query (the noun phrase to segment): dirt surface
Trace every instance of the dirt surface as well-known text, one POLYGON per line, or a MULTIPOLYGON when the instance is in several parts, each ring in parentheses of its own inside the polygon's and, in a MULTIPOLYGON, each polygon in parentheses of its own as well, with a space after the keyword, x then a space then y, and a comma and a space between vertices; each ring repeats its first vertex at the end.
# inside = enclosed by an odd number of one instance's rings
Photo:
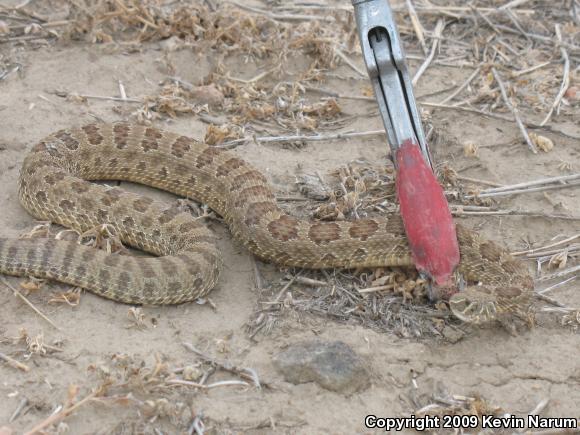
MULTIPOLYGON (((257 290, 253 258, 220 223, 208 222, 219 235, 226 266, 217 288, 209 295, 213 304, 142 308, 134 314, 143 317, 141 327, 131 320, 130 307, 83 292, 77 305, 48 303, 67 287, 49 282, 27 297, 61 329, 54 329, 0 283, 0 351, 29 366, 27 373, 0 363, 0 423, 20 434, 47 418, 66 402, 71 384, 79 389, 74 400, 79 401, 108 379, 116 382, 106 394, 75 409, 58 429, 53 426, 48 432, 78 434, 101 433, 186 433, 197 415, 208 433, 323 433, 348 434, 365 432, 364 417, 369 414, 387 417, 407 415, 441 397, 463 396, 479 398, 492 409, 524 416, 545 400, 550 401, 541 414, 553 417, 580 417, 580 337, 577 329, 562 325, 559 315, 547 316, 534 328, 513 336, 500 327, 474 328, 451 321, 453 338, 444 334, 415 337, 364 327, 358 321, 341 322, 283 307, 277 324, 252 336, 248 331, 263 300, 274 300, 286 272, 274 266, 257 262, 265 290, 257 290), (372 377, 370 389, 348 396, 328 391, 313 383, 294 385, 285 382, 272 363, 272 357, 292 343, 313 338, 345 341, 368 365, 372 377), (254 369, 265 384, 261 389, 250 386, 225 386, 204 390, 152 382, 166 370, 195 365, 200 359, 181 344, 186 341, 216 358, 254 369), (25 397, 28 404, 13 423, 8 421, 25 397)), ((17 179, 23 157, 38 140, 58 129, 91 122, 133 119, 139 104, 91 99, 80 102, 55 95, 55 90, 88 95, 119 96, 119 80, 132 99, 157 94, 161 82, 171 75, 197 85, 213 70, 214 51, 199 52, 185 47, 171 52, 162 41, 143 42, 134 50, 122 45, 59 40, 45 43, 15 42, 0 44, 0 55, 21 67, 0 82, 0 237, 17 237, 38 223, 18 204, 17 179)), ((579 108, 568 106, 548 124, 566 134, 538 130, 556 144, 552 151, 532 154, 523 141, 515 123, 455 110, 423 107, 439 138, 432 146, 437 164, 447 164, 463 176, 508 184, 580 172, 580 141, 579 108), (470 142, 479 146, 477 157, 465 155, 463 145, 470 142)), ((390 165, 383 137, 307 142, 300 147, 248 142, 232 150, 261 169, 281 196, 301 197, 294 184, 297 173, 320 174, 332 186, 331 171, 358 158, 377 166, 390 165)), ((459 220, 515 251, 579 234, 580 220, 515 215, 511 216, 467 216, 459 220)), ((501 209, 524 209, 546 214, 580 215, 580 191, 575 187, 493 199, 501 209)), ((462 83, 474 69, 432 64, 415 89, 421 101, 440 101, 443 96, 421 97, 462 83)), ((339 98, 344 123, 341 130, 369 131, 383 128, 373 102, 339 98)), ((341 94, 360 95, 368 91, 368 82, 343 63, 317 85, 341 94)), ((203 140, 208 126, 197 114, 174 117, 160 116, 153 125, 203 140)), ((232 51, 224 58, 224 67, 231 77, 250 79, 264 71, 260 61, 232 51)), ((577 279, 549 293, 568 307, 580 307, 580 290, 577 279)), ((288 58, 281 75, 272 80, 287 80, 304 66, 302 57, 288 58)), ((559 80, 549 82, 553 88, 542 112, 524 112, 525 119, 541 122, 559 86, 559 80)), ((121 186, 174 202, 174 196, 122 182, 121 186)), ((544 84, 547 73, 530 74, 529 90, 544 84)), ((53 3, 32 2, 28 9, 43 14, 53 3)), ((241 378, 222 371, 212 376, 212 382, 241 378)), ((275 132, 275 122, 266 119, 261 136, 275 132)), ((359 68, 364 69, 357 47, 349 56, 359 68)), ((295 298, 301 298, 300 286, 289 288, 295 298)), ((560 75, 561 63, 554 63, 550 72, 560 75)), ((10 277, 8 281, 17 288, 23 279, 10 277)), ((578 263, 571 255, 567 267, 578 263)), ((410 62, 414 72, 420 62, 410 62)), ((209 115, 222 116, 218 108, 209 115)))

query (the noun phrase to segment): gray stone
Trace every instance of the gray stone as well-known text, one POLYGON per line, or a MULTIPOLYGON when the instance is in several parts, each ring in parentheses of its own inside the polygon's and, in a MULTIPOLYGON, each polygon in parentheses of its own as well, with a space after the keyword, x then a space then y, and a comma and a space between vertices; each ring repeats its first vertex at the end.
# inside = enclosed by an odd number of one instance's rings
POLYGON ((325 342, 317 340, 293 344, 273 358, 274 365, 283 375, 286 381, 295 384, 315 382, 325 389, 346 394, 351 394, 365 389, 370 386, 369 374, 362 360, 348 345, 341 341, 325 342))

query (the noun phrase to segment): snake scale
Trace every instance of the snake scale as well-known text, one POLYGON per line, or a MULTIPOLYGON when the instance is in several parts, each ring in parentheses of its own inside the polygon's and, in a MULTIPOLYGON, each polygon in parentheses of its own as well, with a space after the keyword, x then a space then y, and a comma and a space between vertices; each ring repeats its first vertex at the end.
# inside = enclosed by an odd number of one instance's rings
MULTIPOLYGON (((93 183, 89 180, 125 180, 154 187, 205 203, 225 220, 233 236, 259 258, 281 265, 308 268, 414 267, 401 219, 398 215, 336 222, 306 220, 290 216, 278 207, 273 192, 264 175, 233 153, 198 142, 190 138, 150 127, 124 123, 92 124, 83 127, 58 131, 38 143, 24 160, 19 181, 19 197, 23 206, 36 218, 50 221, 84 232, 105 223, 113 226, 125 243, 156 256, 152 257, 120 256, 65 240, 0 238, 0 273, 48 278, 81 287, 107 298, 130 304, 174 304, 194 300, 207 294, 216 284, 223 259, 216 248, 214 234, 196 218, 174 205, 170 205, 114 187, 93 183)), ((462 260, 455 274, 468 284, 467 288, 451 296, 450 305, 454 314, 464 321, 478 323, 494 320, 499 314, 526 306, 534 284, 525 265, 514 258, 504 249, 462 226, 456 225, 462 260)))

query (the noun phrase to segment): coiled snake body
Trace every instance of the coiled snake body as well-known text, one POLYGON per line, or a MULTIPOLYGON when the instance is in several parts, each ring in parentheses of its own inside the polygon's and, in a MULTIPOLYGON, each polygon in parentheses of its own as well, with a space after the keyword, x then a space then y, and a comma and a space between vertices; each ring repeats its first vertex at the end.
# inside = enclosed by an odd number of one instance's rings
MULTIPOLYGON (((323 222, 298 219, 287 214, 277 206, 274 195, 264 176, 245 161, 226 151, 200 143, 190 138, 152 128, 124 123, 87 125, 81 128, 58 131, 37 144, 24 161, 19 182, 20 203, 36 218, 47 220, 84 232, 104 223, 113 225, 123 241, 158 257, 119 256, 64 240, 0 238, 0 273, 45 277, 85 288, 107 298, 129 304, 174 304, 193 300, 207 294, 216 284, 222 262, 213 233, 198 220, 180 209, 118 188, 92 183, 88 180, 126 180, 158 188, 205 203, 224 218, 234 236, 258 257, 277 264, 315 269, 399 266, 413 266, 401 219, 397 215, 346 222, 323 222)), ((470 322, 491 321, 497 314, 526 305, 533 285, 526 267, 502 248, 457 224, 461 260, 456 274, 469 283, 481 283, 451 296, 451 307, 456 316, 470 322)))

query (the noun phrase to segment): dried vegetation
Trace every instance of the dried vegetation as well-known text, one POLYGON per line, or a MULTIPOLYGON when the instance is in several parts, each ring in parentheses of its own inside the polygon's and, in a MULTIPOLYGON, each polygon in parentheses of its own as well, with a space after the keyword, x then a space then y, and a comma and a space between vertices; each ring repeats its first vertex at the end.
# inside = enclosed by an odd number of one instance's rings
MULTIPOLYGON (((323 3, 271 2, 259 9, 232 2, 178 2, 123 0, 46 0, 11 8, 0 6, 0 44, 40 46, 48 44, 98 44, 120 52, 140 51, 146 43, 161 47, 167 78, 146 95, 128 97, 121 82, 118 96, 87 95, 68 88, 54 93, 82 105, 89 99, 111 100, 117 113, 145 124, 165 117, 198 116, 210 124, 205 138, 209 144, 231 148, 251 141, 295 147, 317 140, 342 140, 348 137, 380 136, 384 133, 351 131, 359 116, 377 116, 369 89, 345 96, 324 87, 329 79, 364 80, 351 5, 329 6, 323 3), (176 76, 169 54, 182 49, 211 55, 214 65, 211 73, 192 84, 176 76), (242 78, 227 68, 227 61, 232 56, 258 68, 242 78), (364 110, 352 116, 344 111, 343 103, 358 99, 364 110)), ((515 146, 528 146, 531 153, 553 152, 561 140, 580 139, 552 122, 554 118, 569 119, 579 114, 580 7, 577 0, 547 2, 538 0, 505 2, 492 0, 432 2, 417 0, 394 4, 409 61, 422 73, 433 65, 463 68, 472 71, 464 82, 420 98, 432 145, 443 135, 430 124, 430 111, 442 110, 473 113, 517 124, 521 135, 515 146)), ((464 328, 451 321, 446 305, 427 306, 425 283, 416 273, 399 270, 312 272, 289 270, 280 281, 265 282, 256 266, 256 278, 260 295, 256 317, 247 325, 251 337, 267 332, 289 313, 322 316, 411 337, 432 335, 454 341, 462 337, 464 328)), ((252 369, 239 369, 205 356, 196 365, 172 368, 158 355, 151 367, 124 355, 113 355, 108 362, 90 367, 98 385, 79 400, 79 387, 73 384, 62 407, 28 433, 61 433, 64 418, 86 403, 136 406, 148 423, 164 417, 188 433, 204 433, 203 417, 173 390, 201 391, 220 386, 256 388, 260 385, 252 369), (235 372, 237 379, 208 383, 208 377, 217 371, 235 372)), ((324 220, 355 219, 369 214, 396 212, 392 169, 355 162, 336 171, 329 182, 320 174, 303 174, 296 183, 303 194, 318 201, 313 205, 301 196, 282 199, 286 208, 324 220)), ((520 215, 579 221, 580 217, 566 212, 547 215, 533 210, 505 209, 500 197, 579 186, 580 170, 562 161, 561 175, 511 186, 468 177, 444 163, 437 167, 456 216, 501 216, 520 215)), ((579 250, 578 234, 527 245, 514 255, 537 262, 539 283, 577 279, 579 250)), ((467 414, 498 413, 479 398, 440 397, 427 405, 419 398, 409 406, 418 412, 467 414)), ((23 352, 16 352, 24 361, 61 350, 61 343, 47 346, 42 336, 30 337, 25 330, 15 343, 23 352)), ((562 323, 576 332, 580 326, 579 312, 545 296, 558 282, 538 293, 562 314, 562 323)), ((23 71, 14 54, 0 55, 0 81, 23 71)), ((52 295, 49 303, 79 304, 78 289, 52 295)), ((92 235, 93 243, 111 251, 121 246, 101 231, 92 235)), ((128 312, 128 327, 143 329, 147 324, 139 308, 128 312)), ((127 422, 116 431, 148 430, 147 423, 127 422)), ((26 371, 29 366, 1 353, 0 358, 16 369, 26 371)), ((481 148, 475 143, 464 144, 465 156, 476 159, 481 148)), ((40 283, 31 280, 21 286, 26 294, 37 291, 40 283)), ((37 227, 30 236, 48 236, 48 227, 37 227)))
MULTIPOLYGON (((251 140, 299 147, 311 140, 337 140, 358 135, 381 135, 381 132, 326 133, 352 125, 361 114, 347 116, 340 103, 351 99, 373 102, 366 89, 361 95, 342 95, 324 88, 325 81, 334 78, 366 78, 354 61, 359 51, 351 7, 319 5, 280 4, 269 8, 256 8, 233 2, 206 2, 180 3, 149 0, 76 0, 62 3, 53 20, 48 5, 40 5, 33 11, 25 5, 7 10, 2 18, 0 41, 15 43, 83 42, 114 47, 123 51, 141 50, 140 43, 159 43, 168 75, 153 93, 136 98, 128 97, 121 82, 119 96, 91 96, 60 89, 56 94, 82 104, 89 98, 109 99, 120 104, 113 109, 144 124, 159 118, 196 115, 209 123, 205 139, 210 144, 230 148, 251 140), (212 54, 212 72, 197 83, 190 83, 176 76, 169 54, 181 50, 212 54), (225 66, 231 56, 259 66, 252 77, 237 77, 225 66)), ((552 152, 559 136, 570 136, 550 125, 550 118, 577 112, 578 57, 580 53, 580 33, 577 2, 562 2, 563 9, 548 7, 541 1, 506 3, 488 0, 466 6, 461 2, 438 5, 411 1, 394 7, 410 63, 420 62, 414 82, 432 65, 472 68, 473 74, 455 87, 422 97, 421 102, 426 110, 456 110, 516 121, 531 152, 552 152)), ((356 319, 379 328, 416 336, 442 332, 449 316, 443 304, 436 309, 407 304, 408 300, 425 301, 425 281, 409 272, 394 270, 349 273, 312 274, 314 279, 324 283, 306 298, 291 302, 293 307, 342 319, 356 319)), ((323 220, 354 219, 371 214, 397 212, 391 168, 361 167, 355 163, 338 169, 329 183, 320 173, 298 176, 297 185, 304 194, 322 201, 319 205, 302 207, 295 197, 286 198, 290 209, 323 220)), ((531 210, 503 209, 494 198, 578 185, 580 176, 571 166, 561 165, 566 175, 510 186, 462 176, 445 162, 437 167, 456 216, 520 215, 543 216, 531 210)), ((577 258, 576 244, 564 245, 547 259, 542 257, 538 264, 565 269, 568 260, 577 258)), ((430 123, 430 114, 424 111, 432 147, 442 136, 430 123)), ((51 302, 78 303, 78 292, 56 295, 51 302)), ((477 160, 478 144, 464 144, 464 154, 477 160)), ((19 67, 5 59, 4 77, 19 67)), ((551 219, 579 219, 564 213, 544 216, 551 219)), ((372 103, 365 114, 377 116, 372 103)))

